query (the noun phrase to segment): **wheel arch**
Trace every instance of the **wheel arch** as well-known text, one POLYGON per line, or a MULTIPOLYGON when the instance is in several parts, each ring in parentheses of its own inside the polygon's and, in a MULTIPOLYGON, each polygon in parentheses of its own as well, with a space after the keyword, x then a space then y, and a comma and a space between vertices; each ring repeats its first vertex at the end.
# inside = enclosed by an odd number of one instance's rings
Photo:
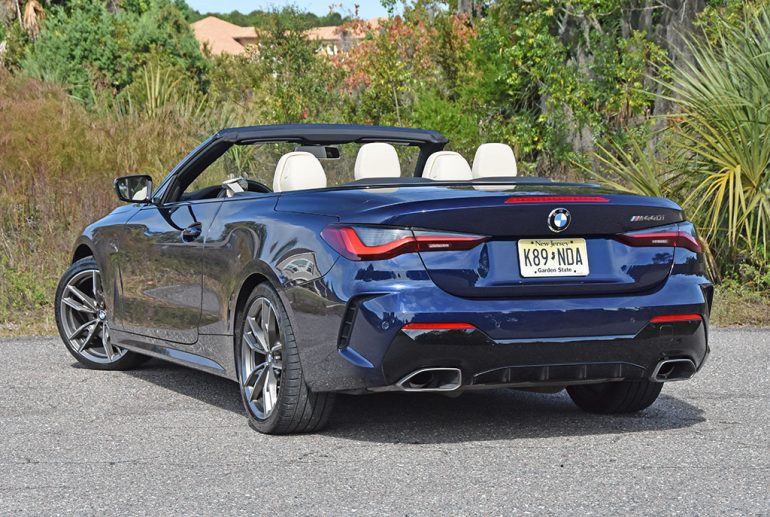
POLYGON ((94 253, 89 244, 81 243, 76 246, 74 251, 72 257, 71 263, 77 262, 79 260, 86 258, 90 256, 94 256, 94 253))
POLYGON ((241 285, 237 295, 236 300, 231 319, 234 319, 240 312, 243 308, 250 294, 256 286, 269 280, 263 273, 254 272, 248 276, 241 285))
POLYGON ((286 309, 292 323, 294 323, 293 312, 289 300, 287 299, 280 280, 275 272, 266 264, 262 262, 253 262, 246 269, 241 276, 242 280, 236 283, 238 287, 233 291, 229 305, 228 324, 230 333, 235 334, 236 318, 239 312, 243 307, 251 291, 259 284, 266 282, 277 292, 286 309))

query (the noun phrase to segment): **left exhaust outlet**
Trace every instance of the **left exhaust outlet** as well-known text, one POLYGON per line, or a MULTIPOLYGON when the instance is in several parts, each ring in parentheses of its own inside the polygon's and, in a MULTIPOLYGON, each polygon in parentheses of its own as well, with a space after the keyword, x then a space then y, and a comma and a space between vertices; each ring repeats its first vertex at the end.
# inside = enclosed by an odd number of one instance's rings
POLYGON ((462 381, 462 374, 460 369, 456 368, 424 368, 415 371, 409 374, 396 383, 396 387, 402 391, 415 392, 443 392, 454 391, 460 388, 462 381))
POLYGON ((697 370, 694 362, 689 359, 668 359, 658 363, 651 376, 651 380, 655 382, 668 382, 673 381, 686 380, 690 378, 695 374, 697 370))

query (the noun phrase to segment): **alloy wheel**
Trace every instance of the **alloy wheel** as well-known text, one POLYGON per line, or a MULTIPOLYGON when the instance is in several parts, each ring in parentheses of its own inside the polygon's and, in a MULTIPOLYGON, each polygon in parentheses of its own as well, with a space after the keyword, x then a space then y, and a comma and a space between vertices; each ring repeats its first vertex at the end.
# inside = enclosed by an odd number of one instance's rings
POLYGON ((241 352, 241 383, 249 408, 255 417, 264 420, 271 415, 277 404, 283 367, 281 335, 274 306, 267 298, 261 297, 255 299, 247 311, 243 329, 241 352))
POLYGON ((108 364, 116 362, 125 355, 126 350, 111 344, 109 335, 108 316, 105 304, 100 274, 97 269, 87 269, 76 274, 67 282, 62 295, 59 309, 60 313, 60 318, 66 338, 71 349, 84 358, 97 363, 108 364))

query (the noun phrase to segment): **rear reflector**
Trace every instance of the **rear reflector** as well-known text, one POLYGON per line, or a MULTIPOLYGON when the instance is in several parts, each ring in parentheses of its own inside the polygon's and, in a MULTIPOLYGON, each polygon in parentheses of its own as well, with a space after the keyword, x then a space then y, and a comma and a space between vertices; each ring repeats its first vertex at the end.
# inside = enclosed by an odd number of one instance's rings
POLYGON ((611 200, 607 198, 599 196, 546 196, 533 195, 529 196, 521 196, 508 198, 504 204, 533 203, 607 203, 611 200))
POLYGON ((442 323, 410 323, 402 327, 403 330, 471 330, 477 328, 469 323, 449 322, 444 322, 442 323))
POLYGON ((666 323, 671 322, 694 321, 698 321, 702 320, 702 316, 699 314, 680 314, 676 315, 668 315, 656 316, 651 319, 649 323, 666 323))
POLYGON ((485 236, 459 234, 446 232, 414 231, 402 228, 360 227, 332 225, 324 229, 321 233, 322 238, 341 255, 351 260, 361 261, 382 260, 389 259, 405 253, 439 251, 468 250, 487 240, 485 236))
POLYGON ((688 233, 679 231, 673 232, 662 232, 638 234, 623 234, 616 237, 619 241, 629 246, 642 247, 653 247, 657 246, 678 247, 684 248, 697 253, 702 252, 702 247, 696 238, 688 233))

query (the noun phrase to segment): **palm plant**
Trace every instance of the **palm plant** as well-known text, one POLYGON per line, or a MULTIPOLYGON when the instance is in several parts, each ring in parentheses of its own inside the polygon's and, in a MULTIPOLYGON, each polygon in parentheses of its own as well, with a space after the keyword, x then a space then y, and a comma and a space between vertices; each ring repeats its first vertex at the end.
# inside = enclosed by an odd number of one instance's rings
POLYGON ((768 257, 768 239, 770 228, 770 37, 770 8, 766 8, 755 17, 746 21, 743 28, 724 26, 719 41, 713 44, 699 40, 689 41, 693 60, 679 65, 672 81, 668 86, 672 98, 681 108, 674 127, 679 148, 691 157, 694 176, 685 186, 691 190, 685 199, 685 207, 690 209, 703 234, 718 256, 733 258, 740 252, 748 252, 766 261, 768 257))
POLYGON ((200 94, 185 81, 186 77, 179 75, 178 70, 156 63, 145 65, 139 73, 141 79, 136 81, 137 89, 127 91, 124 104, 120 107, 124 113, 136 116, 140 115, 151 119, 155 119, 173 115, 183 119, 198 118, 206 108, 206 98, 200 94))
POLYGON ((604 145, 597 143, 594 157, 595 165, 598 165, 598 170, 584 163, 577 161, 572 163, 589 176, 608 186, 617 190, 650 196, 662 197, 668 195, 672 183, 677 176, 678 168, 667 161, 660 160, 648 149, 644 147, 633 138, 627 146, 615 140, 610 140, 608 144, 604 145))

